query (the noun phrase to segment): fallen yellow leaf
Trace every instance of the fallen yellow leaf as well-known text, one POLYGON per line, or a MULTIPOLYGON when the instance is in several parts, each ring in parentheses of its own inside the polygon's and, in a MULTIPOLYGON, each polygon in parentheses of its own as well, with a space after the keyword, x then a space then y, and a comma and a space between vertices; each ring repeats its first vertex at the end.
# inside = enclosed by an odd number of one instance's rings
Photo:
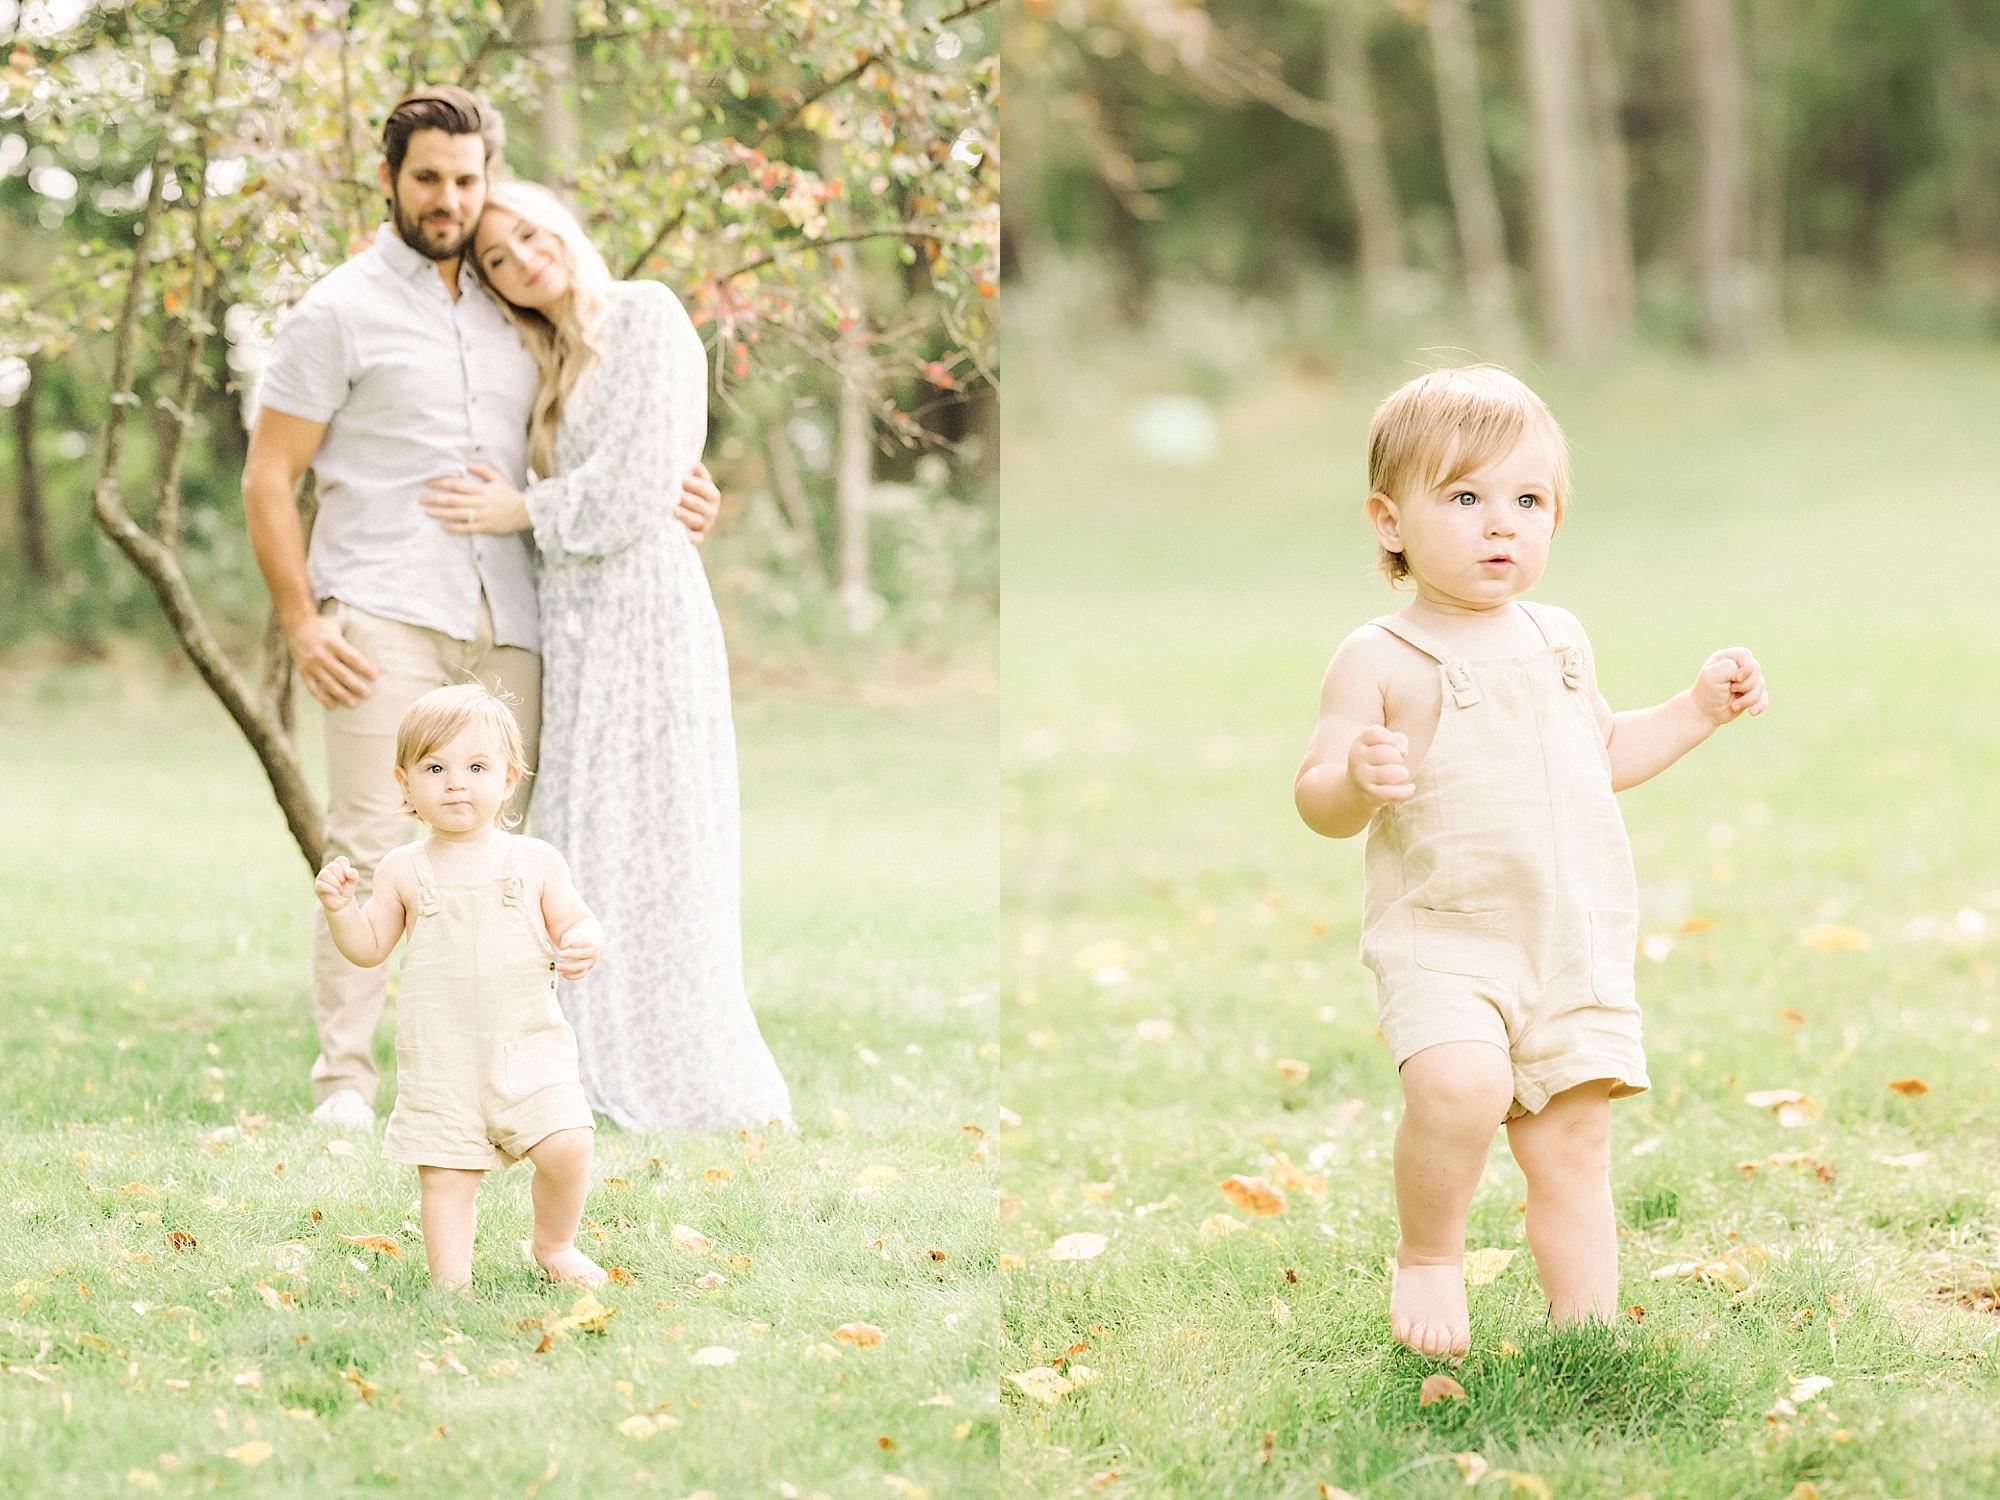
POLYGON ((1280 1058, 1277 1063, 1277 1070, 1281 1078, 1288 1082, 1303 1083, 1310 1075, 1310 1064, 1301 1060, 1280 1058))
POLYGON ((1471 1286, 1492 1284, 1518 1254, 1515 1249, 1489 1247, 1468 1252, 1464 1258, 1465 1282, 1471 1286))
POLYGON ((1459 1469, 1467 1487, 1476 1486, 1486 1474, 1490 1466, 1483 1456, 1475 1452, 1454 1453, 1451 1457, 1459 1469))
POLYGON ((389 1235, 343 1236, 348 1243, 396 1258, 402 1258, 403 1252, 399 1243, 389 1235))
POLYGON ((234 1459, 247 1468, 257 1466, 269 1458, 274 1451, 274 1445, 265 1440, 253 1440, 231 1449, 225 1450, 225 1455, 234 1459))
POLYGON ((1920 1078, 1912 1077, 1888 1082, 1886 1086, 1891 1090, 1909 1097, 1920 1097, 1930 1092, 1930 1086, 1920 1078))
POLYGON ((1006 1376, 1008 1380, 1031 1398, 1052 1403, 1073 1389, 1072 1382, 1052 1368, 1039 1367, 1006 1376))
POLYGON ((655 1435, 659 1429, 653 1420, 645 1415, 633 1415, 617 1423, 617 1431, 626 1437, 641 1441, 649 1439, 655 1435))
POLYGON ((1090 1232, 1079 1232, 1062 1236, 1053 1243, 1048 1252, 1048 1257, 1053 1260, 1064 1261, 1091 1259, 1102 1253, 1108 1244, 1107 1236, 1090 1232))
POLYGON ((559 1320, 555 1326, 560 1329, 575 1329, 586 1332, 601 1332, 619 1309, 601 1305, 590 1291, 585 1291, 574 1303, 569 1315, 559 1320))
POLYGON ((873 1348, 883 1343, 885 1336, 882 1329, 866 1322, 857 1321, 842 1325, 835 1330, 833 1336, 835 1340, 862 1349, 873 1348))
POLYGON ((1867 935, 1852 928, 1836 924, 1827 924, 1807 928, 1799 934, 1799 943, 1828 951, 1865 951, 1873 945, 1867 935))

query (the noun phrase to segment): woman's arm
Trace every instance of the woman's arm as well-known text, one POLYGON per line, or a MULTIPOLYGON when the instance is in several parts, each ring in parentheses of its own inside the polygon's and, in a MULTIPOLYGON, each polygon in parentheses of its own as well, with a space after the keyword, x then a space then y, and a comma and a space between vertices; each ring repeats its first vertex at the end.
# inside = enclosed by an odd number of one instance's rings
POLYGON ((659 283, 634 282, 622 289, 606 332, 606 366, 593 373, 599 443, 570 472, 529 486, 525 503, 541 551, 585 557, 610 555, 634 544, 660 517, 662 503, 680 492, 685 477, 702 455, 707 415, 707 364, 701 340, 677 298, 659 283), (615 339, 620 357, 616 381, 608 379, 615 339))

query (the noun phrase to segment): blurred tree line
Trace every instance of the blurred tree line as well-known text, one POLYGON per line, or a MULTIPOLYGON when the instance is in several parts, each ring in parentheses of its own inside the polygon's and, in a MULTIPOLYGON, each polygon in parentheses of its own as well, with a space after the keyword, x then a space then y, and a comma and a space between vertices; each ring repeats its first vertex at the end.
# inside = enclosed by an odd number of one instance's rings
POLYGON ((557 188, 578 212, 617 275, 662 279, 686 302, 711 351, 710 462, 726 504, 708 555, 719 603, 738 643, 753 651, 850 638, 937 649, 984 636, 997 610, 997 0, 864 0, 858 4, 564 0, 156 0, 0 0, 0 624, 0 650, 42 636, 89 654, 121 632, 179 644, 244 725, 289 731, 290 683, 243 530, 238 484, 257 375, 277 321, 316 278, 362 247, 387 214, 375 182, 381 120, 397 96, 428 81, 476 88, 509 119, 508 167, 557 188), (262 673, 238 668, 263 646, 262 673))
POLYGON ((1013 177, 1006 230, 1009 274, 1033 276, 1037 258, 1096 252, 1114 268, 1118 313, 1142 323, 1160 281, 1198 281, 1280 296, 1306 273, 1335 267, 1355 285, 1357 324, 1391 325, 1449 296, 1484 356, 1512 359, 1531 348, 1573 363, 1605 358, 1639 331, 1738 352, 1812 319, 1878 317, 1922 333, 2000 332, 2000 7, 1989 0, 1213 0, 1029 0, 1004 40, 1013 177))

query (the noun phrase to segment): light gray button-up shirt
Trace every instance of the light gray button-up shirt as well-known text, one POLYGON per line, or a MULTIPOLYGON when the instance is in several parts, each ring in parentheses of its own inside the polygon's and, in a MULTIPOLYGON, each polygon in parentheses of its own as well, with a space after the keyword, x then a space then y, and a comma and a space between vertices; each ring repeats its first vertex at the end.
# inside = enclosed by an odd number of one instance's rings
POLYGON ((315 283, 282 324, 263 375, 259 404, 329 426, 314 461, 320 503, 308 554, 308 576, 317 601, 334 598, 371 614, 436 630, 462 641, 475 639, 481 590, 490 604, 496 644, 540 650, 533 563, 520 534, 464 536, 447 532, 417 504, 427 480, 463 473, 474 460, 487 464, 524 489, 526 431, 538 382, 537 366, 515 330, 473 274, 461 269, 460 296, 454 302, 432 263, 384 224, 371 247, 315 283))

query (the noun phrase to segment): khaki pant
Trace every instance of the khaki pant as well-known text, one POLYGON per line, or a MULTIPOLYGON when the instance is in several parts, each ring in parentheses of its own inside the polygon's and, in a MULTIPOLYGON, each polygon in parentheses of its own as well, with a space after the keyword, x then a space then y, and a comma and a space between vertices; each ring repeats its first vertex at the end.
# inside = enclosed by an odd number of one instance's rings
MULTIPOLYGON (((329 791, 326 858, 344 854, 360 874, 357 900, 368 899, 376 866, 389 850, 414 838, 418 825, 404 813, 394 773, 395 740, 401 720, 418 698, 437 687, 478 680, 511 697, 530 769, 536 764, 540 724, 541 662, 536 652, 494 644, 490 611, 482 595, 476 639, 464 642, 436 631, 378 617, 332 599, 321 610, 337 618, 346 639, 380 671, 369 697, 352 707, 325 710, 325 756, 329 791)), ((373 1105, 380 1081, 372 1045, 385 1001, 388 963, 366 970, 349 963, 333 945, 323 909, 316 910, 312 939, 312 989, 320 1052, 310 1075, 315 1105, 340 1089, 352 1089, 373 1105)), ((525 815, 532 783, 525 776, 509 804, 511 815, 525 815)))

